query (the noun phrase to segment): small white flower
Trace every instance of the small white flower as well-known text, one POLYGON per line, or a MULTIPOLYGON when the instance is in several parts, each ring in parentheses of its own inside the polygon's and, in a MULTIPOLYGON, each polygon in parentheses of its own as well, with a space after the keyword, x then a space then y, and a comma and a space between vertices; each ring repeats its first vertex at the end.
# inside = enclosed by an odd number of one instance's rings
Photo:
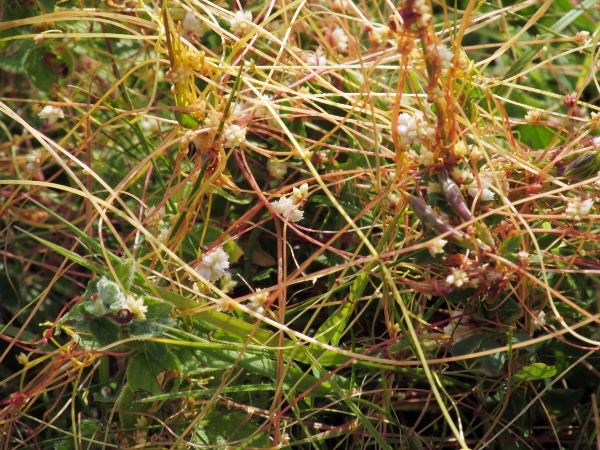
MULTIPOLYGON (((452 336, 454 343, 458 342, 471 334, 471 330, 467 326, 463 325, 466 321, 466 318, 461 319, 456 319, 449 322, 443 329, 445 333, 452 336)), ((455 317, 463 315, 463 311, 459 309, 452 312, 452 317, 455 317)))
POLYGON ((193 76, 194 72, 192 68, 188 67, 184 67, 184 66, 178 63, 177 67, 172 68, 167 71, 166 77, 172 81, 175 87, 179 86, 187 81, 188 81, 189 77, 193 76))
POLYGON ((588 39, 590 34, 589 31, 584 31, 586 30, 582 31, 578 31, 580 32, 576 33, 575 38, 577 42, 586 42, 588 39))
POLYGON ((158 241, 163 244, 166 242, 171 232, 171 227, 165 227, 161 229, 159 234, 157 238, 158 241))
POLYGON ((249 11, 244 12, 239 10, 235 13, 234 17, 229 20, 231 26, 230 31, 234 34, 241 36, 248 34, 252 27, 251 23, 252 21, 252 13, 249 11))
POLYGON ((232 311, 234 307, 234 302, 232 302, 228 297, 224 297, 222 298, 213 299, 213 300, 217 306, 216 310, 219 311, 232 311))
POLYGON ((441 253, 444 253, 444 247, 448 242, 447 240, 439 238, 438 238, 431 242, 431 243, 428 248, 431 255, 434 256, 441 253))
POLYGON ((429 166, 433 165, 434 161, 434 154, 430 150, 423 146, 422 146, 420 150, 420 154, 418 159, 419 165, 428 167, 429 166))
POLYGON ((533 321, 532 326, 533 330, 540 330, 542 325, 546 325, 546 314, 542 309, 536 317, 536 320, 533 321))
POLYGON ((280 180, 284 178, 287 172, 287 166, 280 162, 274 160, 270 160, 267 164, 267 169, 270 175, 275 179, 280 180))
POLYGON ((218 114, 213 112, 209 112, 205 118, 203 122, 204 127, 209 128, 217 128, 220 122, 220 119, 218 114))
POLYGON ((186 33, 192 34, 196 33, 201 30, 202 26, 202 22, 193 14, 187 11, 182 22, 182 28, 186 33))
POLYGON ((246 128, 234 124, 227 127, 223 133, 223 137, 226 141, 224 145, 228 148, 232 148, 240 145, 245 142, 246 128))
POLYGON ((472 162, 475 162, 483 158, 484 154, 483 153, 478 147, 474 146, 469 146, 469 155, 472 162))
POLYGON ((468 149, 466 145, 463 141, 458 141, 454 147, 454 153, 458 156, 462 157, 467 155, 466 154, 468 153, 468 149))
POLYGON ((567 216, 569 218, 576 221, 580 221, 587 216, 592 208, 594 203, 593 199, 582 200, 578 197, 574 197, 573 199, 568 202, 567 207, 565 213, 567 216))
POLYGON ((436 182, 429 181, 427 186, 426 189, 426 190, 428 194, 437 193, 441 193, 441 187, 440 183, 436 182))
POLYGON ((292 199, 288 197, 283 197, 271 203, 271 205, 275 211, 277 213, 293 222, 297 222, 303 219, 303 211, 299 210, 296 203, 292 199))
POLYGON ((37 115, 42 119, 47 120, 48 124, 51 125, 55 123, 60 117, 60 119, 64 118, 64 114, 61 108, 50 105, 46 105, 37 115))
POLYGON ((233 291, 233 290, 237 284, 237 282, 233 279, 231 274, 227 273, 221 278, 220 283, 220 287, 222 292, 226 294, 227 294, 233 291))
POLYGON ((25 158, 27 162, 26 166, 29 171, 34 171, 41 163, 41 153, 40 151, 36 149, 37 150, 32 150, 30 154, 26 155, 25 158))
POLYGON ((143 131, 147 134, 151 135, 156 133, 160 131, 160 122, 158 119, 154 118, 142 118, 140 121, 140 125, 143 131))
POLYGON ((264 306, 267 301, 269 297, 269 293, 261 289, 257 289, 254 295, 249 298, 248 307, 253 310, 259 314, 262 314, 264 311, 264 306))
POLYGON ((346 12, 350 7, 350 4, 348 0, 333 0, 332 4, 333 10, 342 12, 346 12))
MULTIPOLYGON (((258 104, 254 112, 255 119, 256 118, 270 117, 270 112, 265 103, 269 103, 271 102, 271 98, 267 95, 262 94, 264 95, 259 96, 261 101, 258 104)), ((274 107, 273 103, 270 105, 274 107)))
POLYGON ((600 136, 597 136, 592 139, 592 143, 596 148, 600 147, 600 136))
POLYGON ((385 26, 377 26, 372 28, 371 35, 372 41, 378 44, 382 43, 384 40, 388 38, 390 34, 390 30, 389 27, 385 26))
POLYGON ((527 123, 532 124, 538 123, 541 119, 542 116, 540 111, 530 110, 529 109, 524 117, 524 119, 527 123))
POLYGON ((29 363, 29 359, 27 355, 25 353, 21 352, 16 357, 18 363, 22 365, 25 365, 29 363))
POLYGON ((326 66, 327 64, 327 60, 324 56, 320 56, 315 53, 310 55, 307 59, 307 65, 310 66, 326 66))
POLYGON ((437 47, 440 65, 441 69, 446 69, 454 67, 453 62, 454 55, 452 51, 448 49, 445 45, 440 45, 437 47))
POLYGON ((345 32, 342 28, 338 26, 333 31, 331 35, 333 43, 337 47, 338 51, 343 52, 347 51, 348 47, 348 37, 345 32))
POLYGON ((201 262, 195 270, 203 278, 211 282, 211 283, 216 281, 224 275, 226 270, 229 268, 228 254, 220 247, 217 248, 205 254, 202 258, 201 262))
POLYGON ((479 180, 481 185, 481 191, 476 181, 473 181, 468 187, 467 191, 470 196, 474 198, 478 196, 483 201, 493 201, 495 194, 489 187, 491 186, 491 180, 487 177, 483 176, 479 176, 479 180))
POLYGON ((465 284, 469 283, 469 278, 466 272, 460 269, 451 268, 452 274, 446 278, 446 283, 454 285, 459 288, 465 284))
POLYGON ((464 183, 469 180, 473 178, 473 174, 468 169, 461 170, 460 168, 456 167, 454 168, 453 168, 451 172, 452 176, 453 179, 460 183, 464 183))
POLYGON ((147 219, 146 223, 147 227, 152 228, 159 226, 161 222, 165 215, 165 208, 164 206, 158 209, 154 206, 147 211, 145 215, 147 219))
POLYGON ((401 113, 398 118, 397 132, 401 140, 400 143, 405 146, 409 147, 415 144, 419 145, 424 138, 432 138, 435 134, 435 130, 431 127, 429 125, 425 119, 423 114, 421 111, 417 111, 413 116, 407 113, 401 113))
POLYGON ((131 295, 126 296, 126 308, 137 318, 142 319, 146 318, 145 314, 148 310, 147 306, 144 305, 144 301, 141 297, 137 299, 131 295))
POLYGON ((293 188, 293 192, 291 198, 294 203, 298 204, 304 200, 308 197, 308 185, 307 183, 303 183, 299 188, 293 188))

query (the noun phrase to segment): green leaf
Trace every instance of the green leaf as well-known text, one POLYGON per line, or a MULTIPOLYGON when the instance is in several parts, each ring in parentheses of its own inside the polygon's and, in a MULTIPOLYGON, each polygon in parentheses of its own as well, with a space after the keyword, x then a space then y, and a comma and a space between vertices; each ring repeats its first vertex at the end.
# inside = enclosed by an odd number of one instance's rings
POLYGON ((164 356, 159 360, 149 352, 140 352, 136 354, 130 362, 127 371, 127 382, 129 386, 133 391, 142 390, 149 392, 154 395, 158 395, 164 393, 156 378, 161 372, 171 370, 180 370, 179 361, 172 353, 168 351, 162 346, 164 356))
MULTIPOLYGON (((81 344, 93 349, 107 346, 113 344, 121 339, 121 327, 111 319, 107 318, 101 318, 96 320, 88 320, 84 319, 87 326, 88 331, 92 333, 96 345, 92 342, 83 343, 81 344)), ((80 331, 86 331, 84 329, 80 331)))
POLYGON ((315 336, 318 341, 335 346, 337 346, 341 337, 345 331, 346 325, 354 309, 355 304, 350 301, 345 301, 319 328, 315 336))
POLYGON ((471 354, 476 352, 487 335, 482 334, 476 334, 474 335, 468 336, 456 343, 452 347, 451 352, 453 356, 462 356, 471 354))
POLYGON ((39 46, 32 49, 26 56, 24 62, 25 71, 28 77, 36 87, 44 91, 48 92, 52 89, 52 85, 58 82, 61 77, 65 77, 70 73, 73 66, 73 62, 70 53, 65 50, 59 55, 52 51, 50 47, 46 46, 39 46))
POLYGON ((115 273, 122 287, 124 292, 128 292, 130 289, 133 282, 135 271, 135 264, 133 260, 129 259, 114 267, 115 273))
MULTIPOLYGON (((492 354, 483 356, 480 359, 483 368, 492 375, 498 374, 502 369, 506 360, 507 356, 506 352, 500 352, 492 354)), ((493 337, 488 337, 482 341, 479 351, 484 351, 502 347, 493 337)))
POLYGON ((542 363, 534 363, 524 367, 514 374, 513 377, 514 378, 521 381, 532 381, 542 379, 550 378, 554 376, 557 372, 556 367, 547 365, 542 363))
POLYGON ((521 305, 511 298, 509 298, 505 301, 498 307, 497 312, 498 319, 505 324, 511 324, 523 316, 523 310, 521 305))
POLYGON ((498 249, 498 255, 502 256, 511 253, 515 253, 519 249, 521 242, 521 235, 517 234, 513 235, 509 235, 509 237, 502 242, 498 249))
POLYGON ((180 112, 181 111, 175 111, 174 114, 177 121, 182 127, 190 129, 193 129, 199 126, 201 123, 200 121, 194 118, 188 114, 180 112))

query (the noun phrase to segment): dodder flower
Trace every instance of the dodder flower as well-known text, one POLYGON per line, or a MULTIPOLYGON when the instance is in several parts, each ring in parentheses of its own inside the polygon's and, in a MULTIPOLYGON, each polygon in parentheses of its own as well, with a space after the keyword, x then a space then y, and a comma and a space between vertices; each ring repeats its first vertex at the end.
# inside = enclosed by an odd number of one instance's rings
POLYGON ((37 115, 42 119, 48 120, 47 121, 50 126, 55 123, 60 117, 60 119, 64 118, 64 114, 61 108, 50 105, 46 105, 37 115))
POLYGON ((291 197, 283 197, 271 203, 272 206, 276 213, 293 222, 296 222, 303 219, 303 211, 298 209, 301 202, 305 200, 308 196, 308 184, 304 183, 298 188, 294 188, 291 197))
POLYGON ((247 35, 251 28, 252 17, 252 13, 249 11, 244 12, 242 11, 237 11, 234 17, 229 20, 231 26, 229 31, 239 36, 247 35))
POLYGON ((348 47, 348 37, 345 32, 342 28, 338 26, 333 31, 331 35, 333 43, 334 43, 338 50, 338 51, 343 52, 347 51, 348 47))
POLYGON ((581 221, 584 217, 588 215, 594 203, 593 199, 582 200, 578 196, 569 201, 567 207, 565 213, 570 219, 577 221, 581 221))
POLYGON ((454 67, 453 60, 454 56, 453 52, 448 49, 445 45, 439 45, 437 48, 438 52, 440 67, 443 69, 448 69, 454 67))
POLYGON ((401 140, 400 143, 405 146, 409 147, 414 144, 419 145, 424 138, 432 138, 436 131, 425 121, 423 113, 418 111, 413 115, 406 113, 401 113, 398 120, 397 132, 401 140))
POLYGON ((223 133, 223 136, 226 141, 224 145, 228 148, 232 148, 242 144, 245 142, 246 128, 235 124, 227 127, 223 133))
POLYGON ((211 283, 216 281, 224 275, 226 270, 229 268, 228 254, 220 247, 217 248, 205 254, 202 258, 201 262, 195 270, 203 278, 211 282, 211 283))
POLYGON ((465 284, 469 283, 469 278, 466 272, 460 269, 451 268, 452 274, 447 277, 445 281, 449 284, 452 284, 459 288, 465 284))
POLYGON ((287 172, 287 166, 284 164, 274 160, 270 160, 267 164, 267 169, 272 177, 278 180, 283 179, 287 172))

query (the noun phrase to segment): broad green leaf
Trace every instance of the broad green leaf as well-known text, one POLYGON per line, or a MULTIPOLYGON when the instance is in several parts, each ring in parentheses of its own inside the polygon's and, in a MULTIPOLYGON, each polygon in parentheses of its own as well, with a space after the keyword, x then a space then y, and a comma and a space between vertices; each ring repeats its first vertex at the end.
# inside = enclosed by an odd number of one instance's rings
POLYGON ((514 374, 513 377, 514 378, 521 381, 531 381, 553 377, 557 372, 556 367, 547 365, 542 363, 534 363, 524 367, 514 374))
POLYGON ((163 348, 164 355, 160 360, 156 358, 148 352, 140 352, 136 354, 130 362, 127 371, 127 382, 129 386, 133 391, 142 390, 149 392, 154 395, 158 395, 164 393, 156 378, 162 371, 177 370, 179 373, 179 362, 174 355, 163 348))
POLYGON ((482 334, 477 334, 468 336, 454 344, 452 347, 451 352, 453 356, 460 356, 469 355, 476 352, 479 348, 481 344, 486 337, 486 335, 482 334))
POLYGON ((44 45, 34 48, 25 56, 24 63, 25 72, 35 86, 44 91, 48 92, 52 89, 52 85, 68 75, 72 71, 73 64, 71 56, 69 52, 65 50, 59 55, 49 47, 44 45))
MULTIPOLYGON (((480 359, 483 368, 492 375, 498 374, 502 369, 506 360, 507 356, 506 352, 500 352, 492 354, 483 356, 480 359)), ((492 337, 488 337, 483 340, 479 349, 481 351, 491 350, 502 346, 492 337)))
POLYGON ((507 324, 511 324, 523 316, 523 309, 521 305, 511 298, 509 298, 501 304, 496 311, 498 318, 502 323, 507 324))

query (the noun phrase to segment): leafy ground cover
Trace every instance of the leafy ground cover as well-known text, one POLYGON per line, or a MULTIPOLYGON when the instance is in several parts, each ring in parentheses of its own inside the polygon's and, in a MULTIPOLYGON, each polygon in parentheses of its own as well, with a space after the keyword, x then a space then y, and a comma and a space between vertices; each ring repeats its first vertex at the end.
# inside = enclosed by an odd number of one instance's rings
POLYGON ((316 0, 231 2, 195 0, 15 1, 0 2, 0 253, 0 443, 4 449, 196 448, 407 449, 585 449, 598 445, 600 274, 597 202, 600 189, 600 127, 598 71, 598 1, 461 2, 316 0))

